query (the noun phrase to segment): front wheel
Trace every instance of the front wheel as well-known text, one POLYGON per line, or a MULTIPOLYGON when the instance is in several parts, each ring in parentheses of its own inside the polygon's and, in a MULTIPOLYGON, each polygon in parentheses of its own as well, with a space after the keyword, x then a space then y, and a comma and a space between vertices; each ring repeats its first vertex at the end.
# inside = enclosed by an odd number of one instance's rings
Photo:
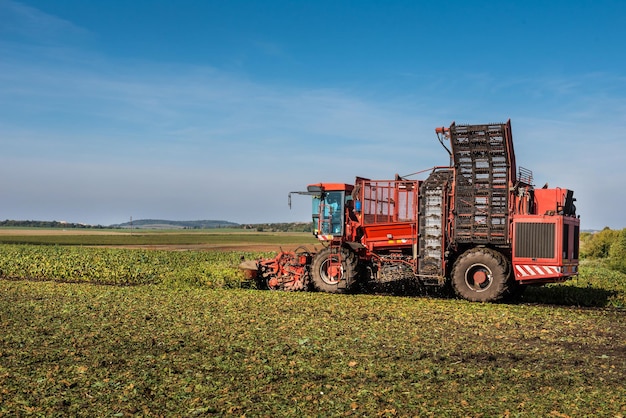
POLYGON ((460 256, 455 263, 452 272, 452 285, 455 291, 458 296, 467 300, 479 302, 492 302, 500 300, 506 295, 508 290, 510 269, 506 260, 499 252, 485 248, 469 250, 460 256))
POLYGON ((329 247, 321 251, 314 257, 311 269, 311 274, 313 286, 319 291, 330 293, 342 293, 348 290, 355 281, 357 270, 357 264, 358 260, 355 254, 347 248, 333 248, 329 247))

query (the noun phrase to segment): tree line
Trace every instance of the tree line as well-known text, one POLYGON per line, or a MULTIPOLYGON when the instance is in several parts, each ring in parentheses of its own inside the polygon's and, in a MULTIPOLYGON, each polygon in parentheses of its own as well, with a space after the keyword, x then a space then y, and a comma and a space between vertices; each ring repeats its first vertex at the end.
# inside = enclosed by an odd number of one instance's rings
POLYGON ((47 221, 25 220, 8 220, 0 221, 0 227, 30 227, 34 228, 38 227, 45 228, 64 228, 68 229, 77 228, 82 228, 86 229, 91 228, 101 229, 106 227, 99 225, 91 225, 75 223, 71 223, 59 221, 47 221))
POLYGON ((254 229, 259 232, 313 232, 313 227, 311 222, 304 223, 300 222, 294 223, 276 223, 254 224, 242 225, 241 228, 246 229, 254 229))
MULTIPOLYGON (((133 227, 141 228, 147 225, 161 223, 162 226, 181 227, 185 229, 207 229, 230 228, 253 229, 260 232, 312 232, 312 222, 274 223, 252 224, 246 224, 242 225, 225 221, 168 221, 146 220, 133 221, 133 227)), ((0 227, 25 228, 45 228, 82 229, 126 228, 130 227, 131 223, 120 224, 107 226, 97 225, 91 225, 58 221, 17 220, 8 220, 0 221, 0 227)))

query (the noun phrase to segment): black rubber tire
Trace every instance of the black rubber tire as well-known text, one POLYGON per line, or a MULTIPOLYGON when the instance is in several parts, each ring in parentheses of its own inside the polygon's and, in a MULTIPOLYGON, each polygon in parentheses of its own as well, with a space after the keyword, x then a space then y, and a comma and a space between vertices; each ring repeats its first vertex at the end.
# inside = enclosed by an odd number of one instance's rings
POLYGON ((330 293, 344 293, 350 289, 356 281, 358 259, 355 253, 348 249, 343 247, 338 249, 329 247, 320 251, 313 259, 311 270, 311 276, 313 287, 318 291, 330 293), (328 265, 330 261, 339 259, 340 256, 341 262, 341 271, 335 276, 331 276, 328 271, 328 265))
POLYGON ((505 257, 495 250, 484 248, 476 248, 468 251, 462 254, 456 261, 453 268, 451 276, 452 286, 457 296, 470 301, 481 302, 494 302, 503 299, 508 293, 510 269, 505 257))

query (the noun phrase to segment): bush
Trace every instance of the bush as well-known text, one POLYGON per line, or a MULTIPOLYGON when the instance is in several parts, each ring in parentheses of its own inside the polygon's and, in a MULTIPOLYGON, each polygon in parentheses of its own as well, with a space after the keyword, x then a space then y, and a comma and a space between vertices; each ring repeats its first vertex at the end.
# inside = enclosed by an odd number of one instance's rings
POLYGON ((588 258, 592 259, 607 258, 609 255, 610 247, 617 239, 619 232, 606 227, 601 231, 593 234, 589 233, 585 233, 581 235, 581 249, 580 254, 582 259, 588 258))
POLYGON ((626 274, 626 229, 622 229, 618 234, 617 238, 613 241, 610 247, 609 252, 609 266, 613 269, 621 272, 626 274))

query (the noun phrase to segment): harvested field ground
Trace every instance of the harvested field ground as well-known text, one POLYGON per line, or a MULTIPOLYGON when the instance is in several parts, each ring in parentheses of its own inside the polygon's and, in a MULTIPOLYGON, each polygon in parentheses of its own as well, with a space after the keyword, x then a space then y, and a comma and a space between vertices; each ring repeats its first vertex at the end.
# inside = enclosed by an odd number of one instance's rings
POLYGON ((0 415, 133 416, 345 416, 622 416, 626 414, 626 324, 624 311, 533 306, 471 304, 463 301, 364 295, 346 296, 311 293, 287 293, 238 290, 167 291, 153 286, 127 288, 72 284, 0 281, 2 300, 0 307, 0 415))

